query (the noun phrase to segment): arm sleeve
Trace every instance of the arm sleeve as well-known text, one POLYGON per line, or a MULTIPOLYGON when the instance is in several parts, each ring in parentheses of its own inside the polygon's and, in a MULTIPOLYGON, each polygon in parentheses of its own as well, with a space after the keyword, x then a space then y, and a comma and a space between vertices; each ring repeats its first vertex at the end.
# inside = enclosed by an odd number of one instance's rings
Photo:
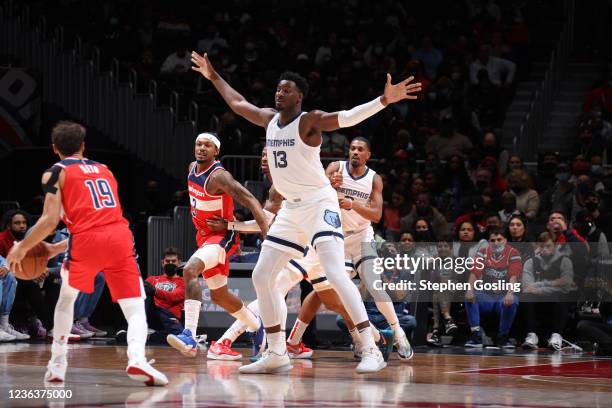
POLYGON ((347 111, 346 110, 338 112, 338 123, 341 128, 350 127, 360 123, 365 120, 374 115, 385 108, 380 99, 380 97, 376 97, 374 100, 355 107, 347 111))

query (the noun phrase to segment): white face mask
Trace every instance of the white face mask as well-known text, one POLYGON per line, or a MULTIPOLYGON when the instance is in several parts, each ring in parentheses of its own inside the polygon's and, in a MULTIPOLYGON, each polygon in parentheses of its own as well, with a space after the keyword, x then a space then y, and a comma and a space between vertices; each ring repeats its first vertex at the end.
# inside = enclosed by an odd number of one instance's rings
POLYGON ((504 244, 492 244, 491 247, 493 254, 497 256, 501 255, 503 253, 505 246, 504 244))

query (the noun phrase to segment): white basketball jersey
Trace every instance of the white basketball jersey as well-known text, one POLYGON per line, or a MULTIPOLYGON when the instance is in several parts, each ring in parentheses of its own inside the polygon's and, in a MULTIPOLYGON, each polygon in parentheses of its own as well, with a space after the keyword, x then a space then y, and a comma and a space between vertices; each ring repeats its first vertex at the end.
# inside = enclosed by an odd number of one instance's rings
POLYGON ((266 133, 267 160, 274 185, 278 192, 289 201, 298 201, 304 199, 326 187, 330 187, 330 182, 326 176, 320 158, 320 146, 310 147, 302 141, 299 134, 299 125, 300 119, 304 111, 290 122, 281 128, 279 122, 280 114, 278 113, 274 116, 268 125, 266 133))
MULTIPOLYGON (((376 172, 371 169, 366 167, 366 171, 362 176, 355 178, 350 174, 348 169, 349 163, 343 160, 340 165, 343 181, 340 187, 337 189, 338 197, 343 198, 347 197, 362 204, 366 204, 371 196, 373 181, 376 172)), ((352 210, 341 209, 341 218, 343 231, 356 231, 361 230, 371 225, 371 222, 360 215, 356 211, 352 210)))

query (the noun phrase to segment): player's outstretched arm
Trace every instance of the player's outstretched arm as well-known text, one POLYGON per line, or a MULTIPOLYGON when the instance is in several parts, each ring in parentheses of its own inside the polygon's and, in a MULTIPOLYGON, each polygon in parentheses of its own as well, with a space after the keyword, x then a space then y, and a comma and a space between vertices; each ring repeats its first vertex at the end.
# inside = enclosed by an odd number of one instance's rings
POLYGON ((42 185, 46 192, 43 213, 24 239, 13 246, 7 257, 7 261, 9 265, 9 269, 15 271, 20 271, 21 267, 20 263, 23 259, 28 251, 35 246, 53 232, 60 221, 62 204, 61 199, 61 189, 58 187, 63 176, 63 170, 60 174, 59 179, 56 179, 54 184, 50 185, 50 179, 53 183, 52 172, 48 171, 43 174, 42 179, 42 185))
POLYGON ((383 185, 381 177, 378 174, 374 176, 371 194, 369 199, 365 205, 353 200, 347 199, 340 199, 339 202, 341 208, 354 210, 360 215, 370 221, 375 223, 379 222, 382 216, 383 204, 383 200, 382 193, 383 185))
POLYGON ((259 226, 260 230, 264 236, 267 234, 268 228, 268 220, 258 200, 248 190, 235 180, 229 172, 225 171, 216 171, 211 175, 210 188, 211 191, 219 190, 228 194, 242 205, 250 210, 259 226))
POLYGON ((416 93, 421 92, 421 82, 413 83, 414 78, 412 76, 396 84, 392 84, 391 74, 387 74, 387 82, 386 82, 383 95, 367 103, 355 107, 347 111, 343 111, 330 113, 316 110, 312 111, 305 115, 305 120, 309 122, 309 127, 322 131, 333 131, 340 128, 351 127, 358 124, 374 115, 389 105, 404 100, 412 100, 417 99, 416 93))
POLYGON ((229 85, 215 70, 210 62, 206 53, 200 55, 194 51, 191 55, 191 60, 194 65, 191 70, 198 72, 211 82, 216 89, 221 95, 232 111, 246 119, 257 126, 266 127, 276 112, 270 108, 259 108, 249 102, 238 92, 229 85))

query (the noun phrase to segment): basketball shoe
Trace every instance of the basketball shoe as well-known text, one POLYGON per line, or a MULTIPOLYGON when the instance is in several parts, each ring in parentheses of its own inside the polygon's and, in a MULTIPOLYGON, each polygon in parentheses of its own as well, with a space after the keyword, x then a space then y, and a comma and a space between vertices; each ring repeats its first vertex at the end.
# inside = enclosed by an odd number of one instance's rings
POLYGON ((286 352, 282 355, 277 354, 268 349, 269 350, 264 351, 261 358, 255 362, 247 365, 244 365, 239 368, 239 372, 243 374, 256 374, 279 373, 286 372, 292 368, 291 362, 288 353, 286 352))
POLYGON ((313 350, 305 346, 303 342, 301 342, 297 345, 293 345, 288 342, 286 344, 288 352, 290 358, 295 359, 306 359, 311 358, 313 354, 313 350))
POLYGON ((126 369, 127 375, 132 379, 143 383, 148 386, 163 386, 168 384, 168 378, 162 373, 151 366, 156 361, 151 359, 148 363, 145 359, 137 361, 130 361, 126 369))
POLYGON ((167 340, 168 344, 177 350, 185 356, 190 357, 196 357, 198 350, 198 344, 189 329, 185 329, 182 333, 178 335, 171 334, 167 336, 167 340))
POLYGON ((238 360, 242 358, 242 354, 239 353, 231 349, 231 342, 229 339, 225 339, 220 342, 213 342, 208 350, 207 357, 214 360, 238 360))

